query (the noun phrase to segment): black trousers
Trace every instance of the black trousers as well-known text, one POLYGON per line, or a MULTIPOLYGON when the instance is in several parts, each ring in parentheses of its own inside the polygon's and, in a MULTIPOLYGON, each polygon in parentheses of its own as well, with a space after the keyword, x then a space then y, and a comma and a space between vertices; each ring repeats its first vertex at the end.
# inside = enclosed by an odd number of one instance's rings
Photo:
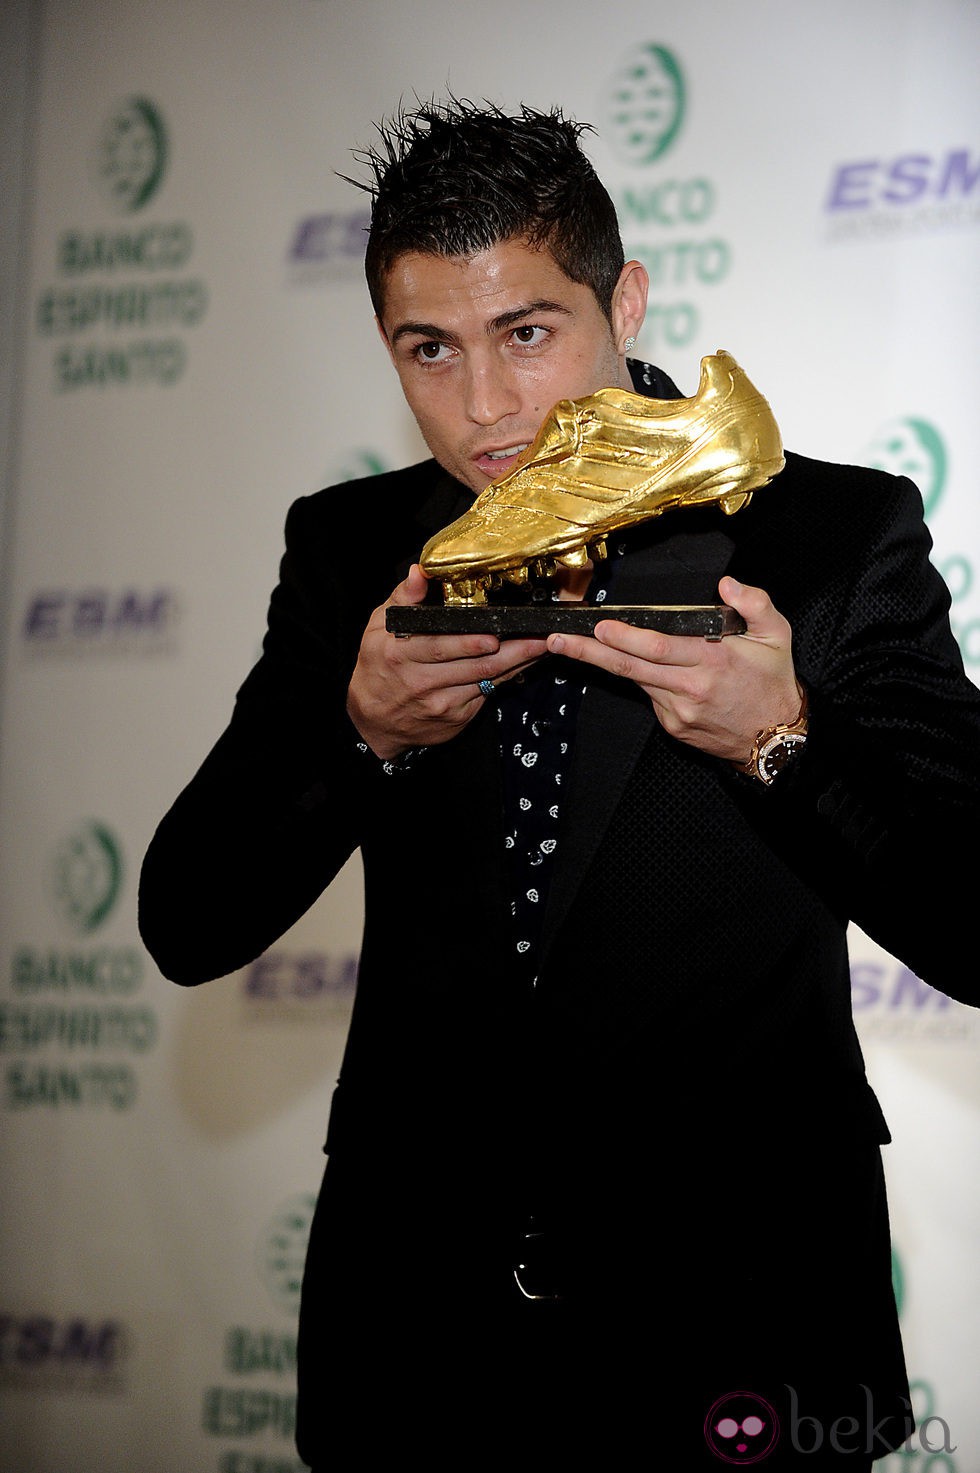
POLYGON ((787 1223, 776 1212, 765 1235, 742 1241, 732 1229, 685 1240, 664 1231, 664 1195, 623 1218, 605 1213, 569 1235, 566 1217, 540 1217, 532 1224, 494 1193, 479 1198, 444 1192, 439 1213, 431 1214, 436 1183, 426 1182, 420 1163, 392 1199, 381 1203, 373 1181, 333 1160, 315 1220, 300 1321, 298 1451, 309 1466, 331 1473, 373 1465, 399 1466, 410 1456, 446 1473, 493 1464, 534 1473, 563 1457, 607 1470, 647 1465, 696 1473, 749 1463, 767 1470, 866 1470, 912 1431, 903 1418, 904 1366, 888 1364, 875 1339, 890 1345, 890 1276, 882 1273, 880 1329, 856 1331, 847 1314, 856 1286, 810 1259, 798 1267, 786 1245, 787 1223), (823 1319, 819 1340, 799 1330, 823 1319))

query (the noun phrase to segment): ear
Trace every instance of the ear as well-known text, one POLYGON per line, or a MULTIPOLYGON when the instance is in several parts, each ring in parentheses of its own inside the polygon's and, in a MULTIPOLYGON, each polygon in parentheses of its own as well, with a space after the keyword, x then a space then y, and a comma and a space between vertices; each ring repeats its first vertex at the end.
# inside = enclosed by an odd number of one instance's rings
POLYGON ((611 318, 614 338, 620 355, 625 355, 624 345, 627 339, 638 337, 645 317, 649 285, 647 269, 638 260, 630 260, 624 266, 613 293, 611 318))

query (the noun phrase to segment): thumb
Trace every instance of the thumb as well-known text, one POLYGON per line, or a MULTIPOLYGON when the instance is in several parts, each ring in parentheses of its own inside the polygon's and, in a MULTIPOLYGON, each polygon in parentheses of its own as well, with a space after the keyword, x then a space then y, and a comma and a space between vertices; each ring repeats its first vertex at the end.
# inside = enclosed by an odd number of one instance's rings
POLYGON ((720 597, 746 619, 747 635, 762 640, 781 642, 787 623, 776 609, 768 595, 763 589, 750 585, 742 584, 730 576, 724 576, 718 586, 720 597))
POLYGON ((427 593, 429 582, 418 564, 412 564, 406 578, 394 590, 388 602, 393 605, 415 605, 423 602, 427 593))

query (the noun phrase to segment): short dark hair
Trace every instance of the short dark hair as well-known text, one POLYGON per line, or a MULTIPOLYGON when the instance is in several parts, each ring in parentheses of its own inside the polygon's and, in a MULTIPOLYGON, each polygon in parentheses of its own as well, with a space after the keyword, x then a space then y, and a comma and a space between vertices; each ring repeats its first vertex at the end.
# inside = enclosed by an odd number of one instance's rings
POLYGON ((615 206, 581 147, 580 137, 593 127, 565 117, 557 107, 546 113, 524 106, 512 117, 488 101, 481 106, 453 97, 447 102, 432 101, 378 123, 379 144, 354 155, 371 170, 371 181, 349 180, 372 194, 371 222, 364 266, 374 310, 381 316, 386 276, 399 256, 412 251, 445 257, 468 256, 515 237, 547 250, 569 279, 589 286, 606 316, 611 318, 612 296, 625 261, 615 206))

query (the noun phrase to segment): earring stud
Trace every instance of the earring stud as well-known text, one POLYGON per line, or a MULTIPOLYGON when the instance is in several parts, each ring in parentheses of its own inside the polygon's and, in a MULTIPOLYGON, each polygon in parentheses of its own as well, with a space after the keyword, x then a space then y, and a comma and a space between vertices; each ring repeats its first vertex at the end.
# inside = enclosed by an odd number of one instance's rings
POLYGON ((629 336, 625 341, 623 347, 623 352, 626 353, 630 352, 635 345, 636 341, 635 336, 629 336))

